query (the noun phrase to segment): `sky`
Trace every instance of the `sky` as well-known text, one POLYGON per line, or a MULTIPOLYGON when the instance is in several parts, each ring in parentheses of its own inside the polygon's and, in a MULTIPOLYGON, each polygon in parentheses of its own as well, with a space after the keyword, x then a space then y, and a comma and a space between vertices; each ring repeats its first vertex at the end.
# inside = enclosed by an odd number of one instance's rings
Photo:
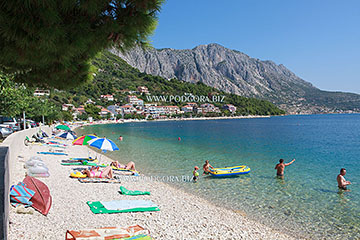
POLYGON ((263 60, 271 60, 278 64, 283 64, 298 76, 323 90, 352 92, 360 94, 360 0, 233 0, 216 1, 212 0, 167 0, 163 5, 161 11, 158 16, 159 20, 157 29, 150 39, 153 46, 157 48, 191 49, 202 44, 217 43, 225 47, 243 52, 251 57, 263 60))

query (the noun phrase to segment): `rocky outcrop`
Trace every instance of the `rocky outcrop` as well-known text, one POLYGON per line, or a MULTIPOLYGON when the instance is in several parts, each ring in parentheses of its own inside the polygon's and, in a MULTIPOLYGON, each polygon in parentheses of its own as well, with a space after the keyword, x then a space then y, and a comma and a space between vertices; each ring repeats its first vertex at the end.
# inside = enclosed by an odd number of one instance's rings
MULTIPOLYGON (((137 47, 124 54, 114 49, 111 52, 122 58, 132 66, 146 73, 161 76, 168 79, 175 78, 189 82, 196 82, 200 81, 208 85, 227 92, 249 97, 254 97, 268 100, 276 104, 289 111, 302 111, 315 107, 314 102, 316 102, 316 95, 325 93, 332 98, 336 98, 336 94, 319 90, 310 83, 305 81, 298 77, 283 65, 278 65, 271 61, 263 61, 258 59, 252 58, 245 54, 235 50, 231 50, 217 44, 199 45, 193 49, 177 50, 168 48, 164 49, 144 49, 137 47)), ((342 106, 334 106, 335 99, 326 103, 322 101, 319 105, 328 111, 345 110, 355 110, 360 107, 360 95, 341 93, 346 99, 346 107, 342 106)))

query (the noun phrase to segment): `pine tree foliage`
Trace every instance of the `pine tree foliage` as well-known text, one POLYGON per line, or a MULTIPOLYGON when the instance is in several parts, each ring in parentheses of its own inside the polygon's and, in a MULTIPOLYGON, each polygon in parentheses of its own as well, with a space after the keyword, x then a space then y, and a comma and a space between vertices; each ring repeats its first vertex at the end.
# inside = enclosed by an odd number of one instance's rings
POLYGON ((152 33, 156 26, 158 13, 163 0, 10 0, 12 1, 0 1, 0 71, 13 74, 16 81, 38 86, 65 88, 76 86, 87 81, 92 78, 92 71, 90 61, 98 52, 105 48, 115 46, 122 50, 126 50, 136 44, 146 44, 148 36, 152 33))

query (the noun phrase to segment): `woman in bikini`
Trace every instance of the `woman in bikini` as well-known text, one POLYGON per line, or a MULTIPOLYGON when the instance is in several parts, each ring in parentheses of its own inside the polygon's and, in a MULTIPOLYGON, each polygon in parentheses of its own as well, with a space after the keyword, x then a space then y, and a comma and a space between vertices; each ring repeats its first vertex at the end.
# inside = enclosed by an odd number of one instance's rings
POLYGON ((98 167, 91 167, 90 170, 83 170, 82 173, 87 175, 87 177, 92 178, 109 178, 109 179, 113 178, 113 174, 111 166, 106 166, 102 171, 98 169, 100 168, 98 167))
POLYGON ((113 161, 110 165, 110 166, 114 166, 116 168, 120 168, 130 170, 134 170, 136 171, 135 167, 135 163, 131 161, 125 165, 121 164, 117 161, 113 161))

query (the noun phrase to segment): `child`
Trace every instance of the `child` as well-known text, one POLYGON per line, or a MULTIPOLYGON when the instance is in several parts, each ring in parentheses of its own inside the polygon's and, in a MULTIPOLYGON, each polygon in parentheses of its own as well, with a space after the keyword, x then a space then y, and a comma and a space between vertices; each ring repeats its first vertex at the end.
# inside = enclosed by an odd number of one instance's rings
POLYGON ((199 177, 199 173, 196 171, 199 170, 199 167, 197 166, 194 167, 193 176, 193 181, 196 182, 199 177))

